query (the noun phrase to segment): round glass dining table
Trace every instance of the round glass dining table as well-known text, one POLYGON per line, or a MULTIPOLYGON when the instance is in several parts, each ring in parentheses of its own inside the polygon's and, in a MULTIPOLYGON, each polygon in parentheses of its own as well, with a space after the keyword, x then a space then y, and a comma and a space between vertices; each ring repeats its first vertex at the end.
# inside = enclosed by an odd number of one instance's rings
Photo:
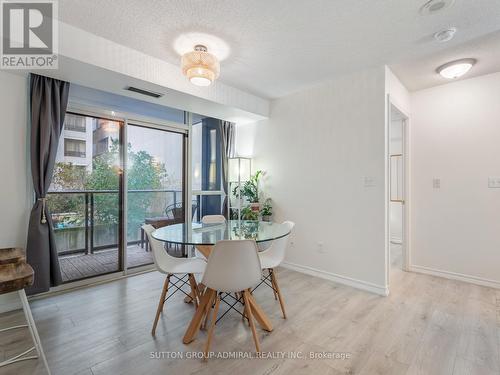
MULTIPOLYGON (((219 240, 237 240, 252 239, 259 243, 264 243, 284 237, 290 234, 289 228, 283 224, 270 222, 235 220, 230 220, 224 223, 210 224, 205 224, 196 222, 188 225, 182 223, 166 226, 155 230, 152 234, 153 238, 170 244, 194 245, 207 259, 213 247, 219 240)), ((199 329, 208 303, 213 296, 207 287, 204 292, 200 297, 200 302, 183 338, 183 342, 187 344, 194 340, 199 329)), ((254 317, 259 324, 265 331, 273 331, 272 323, 264 312, 257 303, 250 293, 248 302, 251 307, 254 317)), ((200 283, 197 287, 201 287, 200 283)))
POLYGON ((190 226, 183 223, 166 226, 155 230, 151 235, 156 239, 167 243, 200 246, 212 246, 221 240, 237 240, 252 239, 259 243, 275 240, 286 236, 290 234, 289 228, 285 225, 280 223, 257 221, 230 220, 224 223, 210 224, 206 224, 195 222, 190 226))

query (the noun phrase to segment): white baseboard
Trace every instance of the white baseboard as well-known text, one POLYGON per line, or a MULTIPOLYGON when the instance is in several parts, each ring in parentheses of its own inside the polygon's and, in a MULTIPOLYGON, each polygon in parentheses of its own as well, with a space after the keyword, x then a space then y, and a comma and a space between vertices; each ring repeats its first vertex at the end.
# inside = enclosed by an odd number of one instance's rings
POLYGON ((385 296, 389 296, 389 288, 386 286, 382 286, 364 281, 356 279, 317 269, 310 267, 288 262, 282 262, 281 267, 293 270, 302 273, 321 278, 336 282, 345 285, 366 291, 380 295, 385 296))
POLYGON ((409 271, 435 276, 450 279, 466 282, 474 284, 493 288, 500 289, 500 282, 498 281, 487 279, 469 275, 457 273, 449 271, 439 270, 427 267, 415 265, 411 265, 409 271))

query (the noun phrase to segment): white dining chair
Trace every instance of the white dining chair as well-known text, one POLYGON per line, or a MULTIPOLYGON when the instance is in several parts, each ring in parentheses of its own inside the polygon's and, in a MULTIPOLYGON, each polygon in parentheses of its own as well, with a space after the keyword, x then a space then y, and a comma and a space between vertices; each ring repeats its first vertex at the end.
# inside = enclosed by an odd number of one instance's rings
POLYGON ((222 215, 206 215, 202 217, 201 222, 204 224, 219 224, 224 223, 226 222, 226 218, 222 215))
POLYGON ((233 241, 223 240, 216 243, 210 254, 202 282, 207 288, 206 293, 212 293, 213 295, 206 305, 206 314, 210 314, 210 309, 213 303, 213 314, 208 333, 205 349, 205 359, 207 357, 213 335, 222 293, 239 293, 243 299, 245 311, 245 316, 248 320, 253 336, 257 352, 261 352, 255 326, 252 309, 249 301, 250 289, 260 281, 261 277, 261 266, 256 243, 252 240, 235 240, 233 241))
POLYGON ((198 305, 199 297, 199 293, 196 281, 194 275, 203 273, 206 266, 206 262, 198 258, 179 258, 169 255, 165 249, 162 242, 154 238, 152 234, 155 229, 152 225, 148 224, 141 226, 147 235, 153 255, 154 262, 158 271, 166 275, 157 310, 151 333, 154 337, 158 321, 166 300, 179 291, 192 298, 196 308, 198 305), (191 294, 186 293, 181 287, 189 282, 191 289, 191 294), (174 288, 173 292, 167 297, 169 286, 174 288), (173 278, 174 282, 170 282, 171 278, 173 278))
MULTIPOLYGON (((222 215, 206 215, 202 217, 201 222, 203 224, 222 224, 226 223, 226 218, 222 215)), ((194 251, 195 256, 206 261, 207 259, 200 251, 195 248, 194 251)))
MULTIPOLYGON (((254 290, 259 286, 264 283, 269 286, 270 286, 274 293, 275 299, 279 299, 279 301, 283 316, 286 320, 286 314, 283 297, 280 290, 275 272, 275 268, 281 264, 285 258, 286 250, 290 234, 289 235, 273 241, 270 247, 266 251, 259 252, 259 256, 263 271, 267 270, 269 275, 265 275, 262 281, 254 290), (271 283, 271 286, 266 282, 268 279, 271 283)), ((286 226, 288 231, 291 233, 295 225, 294 222, 286 221, 281 224, 286 226)))

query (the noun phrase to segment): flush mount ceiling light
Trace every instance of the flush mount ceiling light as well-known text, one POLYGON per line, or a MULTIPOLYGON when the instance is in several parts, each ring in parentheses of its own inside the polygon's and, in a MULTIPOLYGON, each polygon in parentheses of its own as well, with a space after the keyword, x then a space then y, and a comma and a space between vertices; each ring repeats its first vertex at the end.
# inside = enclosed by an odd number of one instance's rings
POLYGON ((439 42, 446 42, 452 40, 457 30, 454 26, 450 28, 439 31, 434 34, 434 39, 439 42))
POLYGON ((453 61, 440 66, 435 71, 443 77, 449 79, 455 79, 460 77, 467 73, 478 60, 471 58, 467 58, 453 61))
POLYGON ((218 78, 220 71, 220 65, 218 60, 215 56, 208 52, 206 46, 199 44, 194 46, 194 50, 186 53, 182 55, 181 62, 182 73, 195 85, 200 86, 209 86, 214 80, 218 78))
POLYGON ((431 15, 441 11, 449 7, 453 4, 455 0, 428 0, 420 9, 420 14, 423 15, 431 15))

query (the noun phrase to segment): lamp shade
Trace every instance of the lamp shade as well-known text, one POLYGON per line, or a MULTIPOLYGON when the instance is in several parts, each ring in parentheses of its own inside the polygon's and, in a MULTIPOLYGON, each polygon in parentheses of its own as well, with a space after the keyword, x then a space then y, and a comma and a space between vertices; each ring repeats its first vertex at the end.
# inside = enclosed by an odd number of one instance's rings
POLYGON ((192 83, 199 86, 209 86, 214 80, 218 78, 220 71, 220 64, 216 57, 208 52, 205 46, 201 45, 196 45, 194 50, 183 55, 181 61, 182 72, 190 81, 192 83))
POLYGON ((228 161, 228 182, 249 181, 251 174, 251 159, 242 157, 236 157, 234 158, 229 158, 228 161))

